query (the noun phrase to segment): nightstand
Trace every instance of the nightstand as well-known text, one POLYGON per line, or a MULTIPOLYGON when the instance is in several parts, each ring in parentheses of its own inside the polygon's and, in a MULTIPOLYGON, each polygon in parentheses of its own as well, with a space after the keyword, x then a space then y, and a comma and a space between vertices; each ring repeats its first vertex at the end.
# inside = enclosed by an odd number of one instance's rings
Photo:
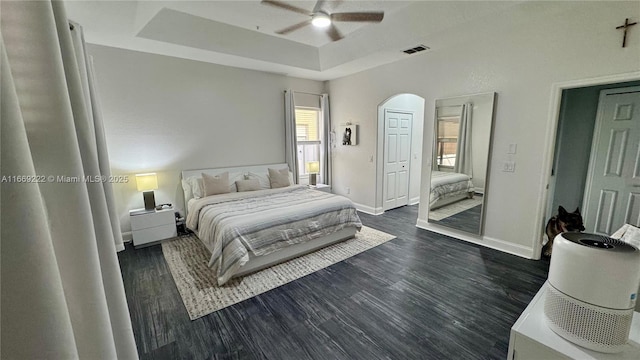
POLYGON ((148 211, 143 209, 130 210, 130 217, 134 247, 138 247, 144 245, 148 245, 157 241, 177 236, 176 222, 173 208, 157 210, 148 211))
POLYGON ((331 189, 330 185, 322 184, 319 183, 315 185, 308 185, 310 189, 312 189, 329 193, 331 193, 331 189))

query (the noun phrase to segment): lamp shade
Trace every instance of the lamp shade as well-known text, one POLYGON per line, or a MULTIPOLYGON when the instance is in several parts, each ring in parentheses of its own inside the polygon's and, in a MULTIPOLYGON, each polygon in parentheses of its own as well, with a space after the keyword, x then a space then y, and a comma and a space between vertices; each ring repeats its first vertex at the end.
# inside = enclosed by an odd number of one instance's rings
POLYGON ((146 173, 144 174, 136 174, 136 180, 137 190, 142 192, 143 191, 147 191, 154 190, 158 188, 157 178, 156 173, 146 173))
POLYGON ((307 173, 318 173, 319 171, 319 161, 308 161, 310 162, 306 162, 306 169, 307 173))

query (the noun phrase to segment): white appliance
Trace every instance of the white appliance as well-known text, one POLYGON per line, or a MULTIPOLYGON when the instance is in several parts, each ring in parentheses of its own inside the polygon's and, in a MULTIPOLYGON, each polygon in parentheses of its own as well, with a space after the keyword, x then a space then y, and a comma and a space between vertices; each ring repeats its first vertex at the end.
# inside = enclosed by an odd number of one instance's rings
POLYGON ((553 252, 550 265, 548 282, 550 286, 545 297, 544 311, 547 323, 553 331, 567 340, 591 350, 610 353, 619 352, 627 342, 640 282, 640 251, 627 243, 601 235, 574 232, 560 234, 554 239, 553 252))

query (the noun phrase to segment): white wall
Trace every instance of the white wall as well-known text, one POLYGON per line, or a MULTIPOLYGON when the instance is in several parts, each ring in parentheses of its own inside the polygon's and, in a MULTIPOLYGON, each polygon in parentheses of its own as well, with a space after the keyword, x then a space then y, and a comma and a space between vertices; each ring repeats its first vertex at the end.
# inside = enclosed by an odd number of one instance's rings
MULTIPOLYGON (((425 98, 427 106, 425 114, 422 182, 428 181, 429 167, 424 165, 430 160, 435 99, 470 94, 497 91, 496 121, 491 159, 484 236, 470 240, 524 256, 534 257, 535 232, 545 224, 536 224, 539 199, 548 195, 542 191, 547 180, 541 176, 550 106, 551 87, 554 83, 640 70, 640 36, 630 35, 626 49, 621 47, 621 33, 614 28, 627 18, 640 16, 638 2, 524 2, 498 13, 478 19, 423 40, 432 50, 410 56, 405 60, 328 82, 332 98, 331 113, 333 119, 359 119, 361 135, 360 146, 351 147, 334 158, 334 192, 345 194, 344 187, 350 186, 353 201, 368 206, 375 206, 375 164, 367 160, 376 153, 375 141, 377 104, 395 93, 413 93, 425 98), (502 163, 508 158, 507 151, 509 143, 517 143, 517 154, 512 155, 517 167, 514 173, 502 172, 502 163)), ((418 223, 422 227, 439 230, 436 226, 427 224, 426 207, 420 206, 418 223)), ((428 188, 422 185, 422 204, 427 204, 428 188)))
POLYGON ((142 195, 136 191, 134 173, 157 172, 159 189, 155 191, 156 204, 171 202, 179 209, 183 208, 182 190, 180 184, 180 174, 182 170, 285 162, 284 151, 284 104, 283 91, 288 88, 299 91, 322 93, 323 82, 290 78, 286 76, 101 46, 89 45, 88 50, 94 59, 98 89, 101 101, 110 158, 113 173, 131 175, 129 184, 115 184, 114 189, 123 232, 131 230, 127 210, 143 207, 142 195))

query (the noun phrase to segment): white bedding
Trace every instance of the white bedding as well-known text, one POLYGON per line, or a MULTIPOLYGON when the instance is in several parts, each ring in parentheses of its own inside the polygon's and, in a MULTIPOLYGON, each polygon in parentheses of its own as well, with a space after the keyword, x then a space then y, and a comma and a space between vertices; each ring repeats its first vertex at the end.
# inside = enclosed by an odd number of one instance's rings
POLYGON ((465 174, 460 173, 436 171, 432 171, 431 180, 431 185, 429 206, 431 207, 439 200, 474 192, 474 186, 469 176, 465 174))
POLYGON ((216 273, 219 286, 225 284, 249 259, 249 252, 257 256, 266 255, 287 246, 308 241, 325 236, 346 227, 355 227, 359 230, 362 225, 352 202, 347 198, 309 189, 305 186, 292 186, 283 188, 224 194, 189 200, 187 226, 198 233, 200 239, 212 254, 209 264, 216 273))

